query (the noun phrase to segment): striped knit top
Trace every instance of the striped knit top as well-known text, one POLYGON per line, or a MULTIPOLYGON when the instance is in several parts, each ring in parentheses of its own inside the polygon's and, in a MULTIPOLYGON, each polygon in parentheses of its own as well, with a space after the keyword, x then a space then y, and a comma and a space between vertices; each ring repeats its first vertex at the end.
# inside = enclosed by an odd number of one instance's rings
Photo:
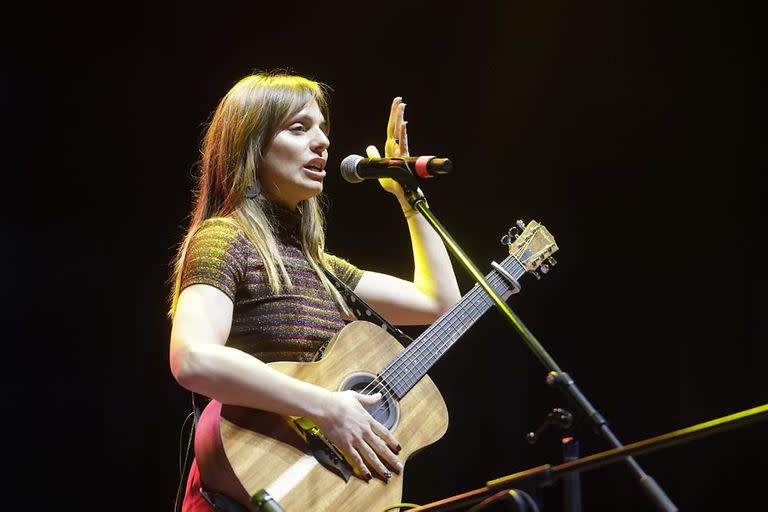
MULTIPOLYGON (((260 255, 241 229, 230 219, 215 218, 204 221, 193 236, 188 250, 182 275, 181 290, 193 284, 205 284, 213 286, 225 293, 234 302, 233 319, 227 345, 245 351, 265 362, 282 361, 310 361, 320 347, 344 326, 344 321, 331 295, 323 286, 302 251, 298 236, 300 221, 300 214, 276 208, 278 249, 294 287, 284 286, 280 293, 274 293, 267 284, 266 272, 260 255)), ((339 257, 327 255, 332 271, 353 290, 364 272, 339 257)))

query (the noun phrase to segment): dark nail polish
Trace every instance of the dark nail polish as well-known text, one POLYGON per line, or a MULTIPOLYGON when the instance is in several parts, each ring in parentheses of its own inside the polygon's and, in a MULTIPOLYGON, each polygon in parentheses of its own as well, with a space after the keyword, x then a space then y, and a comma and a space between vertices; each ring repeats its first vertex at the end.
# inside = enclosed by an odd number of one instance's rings
POLYGON ((388 469, 386 472, 385 470, 385 476, 387 479, 391 478, 392 474, 388 469))
POLYGON ((368 472, 368 473, 365 474, 365 480, 368 481, 372 479, 372 474, 368 472))
POLYGON ((398 452, 402 449, 400 444, 399 443, 396 447, 396 449, 398 452))

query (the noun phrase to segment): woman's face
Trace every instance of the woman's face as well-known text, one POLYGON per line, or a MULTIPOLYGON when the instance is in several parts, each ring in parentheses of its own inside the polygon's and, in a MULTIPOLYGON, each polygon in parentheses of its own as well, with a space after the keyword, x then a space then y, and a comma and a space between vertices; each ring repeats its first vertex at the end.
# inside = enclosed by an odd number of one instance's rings
POLYGON ((259 174, 264 193, 276 202, 294 211, 299 202, 322 193, 327 159, 327 152, 330 142, 326 133, 327 124, 315 100, 313 100, 299 112, 289 118, 269 145, 263 158, 259 174))

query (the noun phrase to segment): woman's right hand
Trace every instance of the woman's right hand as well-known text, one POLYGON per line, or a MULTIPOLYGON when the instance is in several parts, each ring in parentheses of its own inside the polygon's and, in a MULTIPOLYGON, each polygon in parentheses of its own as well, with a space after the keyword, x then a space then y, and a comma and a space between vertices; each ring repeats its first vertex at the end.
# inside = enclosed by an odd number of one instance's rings
POLYGON ((385 480, 392 476, 389 467, 399 474, 402 470, 403 466, 396 454, 400 451, 400 445, 391 432, 369 414, 364 407, 374 405, 382 400, 381 394, 367 395, 348 390, 339 392, 332 392, 328 405, 322 417, 315 418, 315 422, 327 439, 345 454, 363 479, 368 480, 372 477, 371 470, 375 471, 385 480))

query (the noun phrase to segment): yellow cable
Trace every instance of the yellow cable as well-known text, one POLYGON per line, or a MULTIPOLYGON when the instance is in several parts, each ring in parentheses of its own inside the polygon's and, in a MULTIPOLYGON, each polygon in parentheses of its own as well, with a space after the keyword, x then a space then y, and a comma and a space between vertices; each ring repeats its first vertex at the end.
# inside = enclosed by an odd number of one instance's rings
POLYGON ((407 509, 419 507, 421 505, 410 503, 398 503, 400 504, 393 505, 388 507, 381 512, 387 512, 392 511, 398 509, 409 508, 407 509))

